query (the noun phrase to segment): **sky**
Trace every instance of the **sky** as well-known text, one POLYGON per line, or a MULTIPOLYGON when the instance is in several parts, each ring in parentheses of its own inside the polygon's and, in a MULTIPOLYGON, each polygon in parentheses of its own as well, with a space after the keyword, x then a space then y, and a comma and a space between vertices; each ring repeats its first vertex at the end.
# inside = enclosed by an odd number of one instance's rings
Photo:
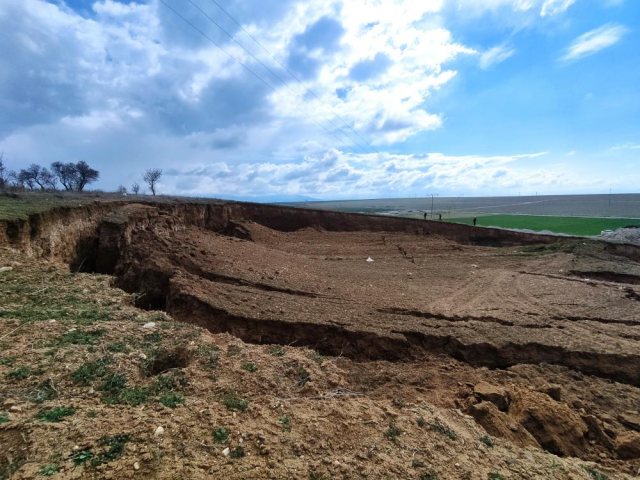
POLYGON ((92 187, 109 190, 139 182, 146 168, 162 168, 159 193, 253 199, 334 199, 429 196, 464 196, 640 192, 640 2, 633 0, 154 0, 136 2, 109 0, 1 0, 0 5, 0 148, 9 167, 18 170, 32 164, 85 160, 102 174, 92 187))

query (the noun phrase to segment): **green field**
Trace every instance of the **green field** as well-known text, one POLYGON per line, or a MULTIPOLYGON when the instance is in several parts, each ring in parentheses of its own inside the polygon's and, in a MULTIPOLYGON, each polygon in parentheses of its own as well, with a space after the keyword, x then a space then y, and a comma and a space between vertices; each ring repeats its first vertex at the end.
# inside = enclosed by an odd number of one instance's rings
MULTIPOLYGON (((477 217, 477 226, 523 229, 538 231, 546 230, 558 233, 581 236, 599 235, 604 230, 614 230, 628 226, 640 226, 640 219, 622 218, 596 218, 574 217, 546 216, 520 215, 489 215, 477 217)), ((471 225, 473 221, 473 217, 442 219, 446 221, 471 225)))

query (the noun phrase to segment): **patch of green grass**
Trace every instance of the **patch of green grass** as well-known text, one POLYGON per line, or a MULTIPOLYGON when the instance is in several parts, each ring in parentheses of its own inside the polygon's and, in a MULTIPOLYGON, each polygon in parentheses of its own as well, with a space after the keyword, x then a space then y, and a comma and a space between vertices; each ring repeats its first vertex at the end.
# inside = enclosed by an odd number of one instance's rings
POLYGON ((111 362, 111 357, 106 356, 96 360, 84 363, 73 372, 72 372, 71 377, 74 383, 84 385, 89 385, 97 379, 105 376, 109 371, 108 367, 111 362))
POLYGON ((236 446, 231 452, 231 458, 237 459, 242 458, 245 456, 245 452, 243 447, 241 446, 236 446))
POLYGON ((15 357, 4 357, 0 358, 0 366, 12 366, 15 360, 15 357))
POLYGON ((97 414, 95 410, 89 410, 87 413, 87 417, 92 419, 97 417, 97 414))
POLYGON ((187 380, 181 372, 177 371, 173 371, 160 375, 156 376, 156 383, 153 389, 156 393, 162 393, 168 391, 180 390, 180 389, 188 384, 187 380))
POLYGON ((241 368, 249 372, 254 372, 258 369, 257 368, 254 363, 250 362, 243 364, 241 368))
POLYGON ((506 479, 503 475, 498 472, 490 472, 488 475, 488 479, 491 480, 506 480, 506 479))
POLYGON ((156 331, 151 333, 143 335, 143 341, 149 343, 157 343, 161 342, 162 338, 160 332, 156 331))
POLYGON ((585 466, 582 468, 584 468, 592 479, 597 480, 608 480, 609 477, 605 474, 600 472, 596 469, 592 467, 585 466))
POLYGON ((232 410, 238 410, 243 411, 247 410, 249 406, 249 402, 246 400, 241 398, 234 394, 228 394, 223 399, 223 404, 227 409, 232 410))
POLYGON ((181 394, 175 393, 166 393, 161 395, 159 399, 160 403, 168 407, 172 408, 176 408, 180 404, 185 404, 185 398, 181 394))
POLYGON ((123 342, 113 342, 115 343, 110 343, 106 345, 106 349, 110 352, 115 353, 128 353, 130 350, 129 346, 123 342))
POLYGON ((94 455, 90 448, 79 451, 70 458, 73 460, 75 466, 83 465, 94 457, 94 455))
POLYGON ((118 434, 120 435, 108 436, 103 437, 98 441, 98 445, 109 448, 93 457, 90 464, 95 467, 114 460, 118 458, 123 453, 125 445, 130 439, 130 434, 118 434))
POLYGON ((87 198, 73 198, 63 197, 57 194, 50 194, 32 193, 19 193, 17 198, 1 195, 0 198, 0 220, 27 220, 30 215, 47 211, 57 207, 86 205, 90 200, 87 198))
POLYGON ((431 423, 429 424, 430 430, 435 431, 441 434, 445 435, 452 440, 457 440, 457 435, 453 430, 437 421, 435 423, 431 423))
POLYGON ((59 422, 65 417, 73 415, 75 413, 75 409, 72 407, 67 407, 61 406, 43 410, 37 413, 35 417, 43 422, 48 423, 54 423, 59 422))
POLYGON ((229 433, 228 429, 224 426, 219 426, 214 430, 212 435, 213 437, 213 441, 216 443, 221 444, 226 443, 229 437, 229 433))
POLYGON ((287 431, 287 432, 291 431, 291 422, 290 418, 286 415, 282 417, 281 417, 279 421, 279 422, 282 427, 283 431, 287 431))
POLYGON ((38 470, 38 474, 44 476, 52 476, 58 473, 60 468, 58 464, 57 463, 53 463, 43 467, 38 470))
POLYGON ((203 344, 198 346, 196 354, 201 360, 202 367, 209 370, 214 370, 217 368, 219 360, 220 352, 219 348, 216 346, 207 344, 203 344))
POLYGON ((8 372, 7 377, 13 380, 23 380, 29 378, 33 373, 31 369, 27 366, 23 366, 8 372))
POLYGON ((105 380, 99 389, 104 392, 102 399, 106 404, 125 404, 134 407, 149 400, 150 392, 148 388, 134 386, 134 387, 127 386, 127 379, 125 375, 112 372, 107 375, 105 380))
POLYGON ((0 424, 7 423, 9 422, 8 415, 9 414, 4 413, 0 413, 0 424))
POLYGON ((488 435, 483 435, 485 436, 480 437, 480 441, 488 447, 491 448, 492 448, 496 445, 494 443, 488 435))
MULTIPOLYGON (((587 236, 598 235, 605 230, 614 230, 628 226, 640 226, 640 219, 624 218, 605 218, 527 215, 487 215, 477 217, 477 226, 492 226, 504 228, 526 229, 536 231, 548 230, 553 232, 579 236, 587 236)), ((456 218, 447 221, 472 225, 473 217, 467 218, 456 218)))
POLYGON ((240 347, 236 345, 229 345, 227 349, 227 356, 232 357, 239 355, 242 351, 241 347, 240 347))
POLYGON ((59 340, 59 343, 64 344, 87 345, 92 345, 96 343, 104 334, 106 330, 99 329, 87 331, 81 330, 73 330, 64 334, 59 340))
POLYGON ((286 351, 282 346, 278 345, 269 345, 266 350, 269 354, 273 356, 280 357, 284 356, 286 353, 286 351))
POLYGON ((388 429, 385 431, 384 436, 389 440, 394 443, 397 443, 397 438, 402 432, 402 430, 397 427, 394 423, 391 423, 388 429))

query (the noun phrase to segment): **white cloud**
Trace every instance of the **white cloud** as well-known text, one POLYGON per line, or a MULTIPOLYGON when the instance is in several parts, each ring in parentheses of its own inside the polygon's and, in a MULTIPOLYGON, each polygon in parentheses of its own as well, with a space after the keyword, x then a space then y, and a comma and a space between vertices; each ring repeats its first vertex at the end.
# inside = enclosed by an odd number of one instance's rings
POLYGON ((612 147, 611 150, 615 151, 628 150, 640 150, 640 144, 629 143, 625 143, 627 144, 624 144, 612 147))
POLYGON ((512 56, 516 53, 516 49, 503 45, 498 45, 482 53, 480 57, 479 63, 481 68, 486 70, 492 66, 502 62, 506 60, 512 56))
POLYGON ((572 5, 577 1, 575 0, 545 0, 541 8, 540 15, 544 17, 545 16, 551 16, 559 14, 564 12, 572 5))
POLYGON ((566 52, 560 59, 564 61, 575 60, 581 59, 596 53, 614 45, 619 42, 626 33, 628 33, 628 29, 621 25, 613 23, 609 23, 590 31, 580 36, 568 47, 566 52))

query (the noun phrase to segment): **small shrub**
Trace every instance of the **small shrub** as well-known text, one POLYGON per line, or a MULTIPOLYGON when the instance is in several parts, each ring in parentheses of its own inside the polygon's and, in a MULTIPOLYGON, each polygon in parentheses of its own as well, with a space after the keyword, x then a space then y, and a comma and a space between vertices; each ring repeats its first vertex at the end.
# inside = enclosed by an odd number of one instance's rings
POLYGON ((149 389, 142 387, 127 387, 127 379, 125 375, 111 372, 106 378, 104 383, 98 388, 102 391, 105 392, 102 399, 106 404, 125 404, 134 407, 139 405, 145 402, 149 399, 150 393, 149 389))
POLYGON ((160 396, 159 401, 164 405, 171 408, 176 408, 180 404, 185 404, 185 399, 182 395, 175 393, 166 393, 160 396))
POLYGON ((180 390, 180 389, 188 384, 187 380, 183 374, 177 370, 172 372, 156 377, 156 383, 153 389, 155 392, 160 393, 168 391, 180 390))
POLYGON ((249 372, 255 372, 257 369, 254 363, 248 362, 250 363, 247 363, 243 364, 241 368, 249 372))
POLYGON ((199 345, 197 349, 197 356, 201 358, 202 360, 203 367, 210 370, 214 370, 217 368, 219 359, 219 348, 216 346, 205 344, 203 345, 199 345))
POLYGON ((402 432, 399 428, 394 425, 396 424, 391 423, 384 435, 386 438, 394 443, 397 443, 397 438, 402 432))
POLYGON ((52 423, 59 422, 65 417, 73 415, 75 413, 75 409, 72 407, 56 407, 54 408, 42 410, 36 414, 36 418, 37 418, 46 423, 52 423))
POLYGON ((97 412, 96 414, 95 410, 91 410, 87 412, 87 417, 92 419, 97 417, 97 412))
POLYGON ((28 396, 29 400, 35 403, 40 403, 57 398, 58 393, 54 387, 51 379, 47 379, 39 384, 37 386, 28 396))
POLYGON ((418 468, 422 468, 425 466, 423 462, 414 458, 412 461, 412 467, 418 469, 418 468))
POLYGON ((242 350, 239 346, 235 345, 229 345, 227 349, 227 356, 231 357, 236 356, 240 354, 242 350))
POLYGON ((161 334, 156 331, 151 333, 143 335, 143 339, 145 342, 152 343, 159 343, 162 339, 161 334))
POLYGON ((492 472, 488 474, 488 479, 491 480, 506 480, 506 479, 503 475, 498 472, 492 472))
POLYGON ((425 419, 421 416, 417 418, 416 422, 419 427, 422 428, 426 425, 426 423, 425 419))
POLYGON ((286 353, 285 349, 282 346, 278 345, 271 345, 267 347, 267 353, 268 353, 273 356, 280 357, 284 356, 286 353))
POLYGON ((245 455, 244 449, 242 446, 238 446, 232 450, 231 453, 231 457, 236 459, 241 458, 243 458, 245 455))
POLYGON ((603 473, 599 472, 596 468, 586 466, 582 468, 584 468, 590 476, 592 478, 595 480, 608 480, 609 477, 603 473))
POLYGON ((108 366, 111 362, 110 357, 103 357, 101 358, 90 362, 86 362, 76 369, 71 375, 71 377, 74 383, 84 385, 90 385, 93 381, 106 375, 109 371, 108 366))
POLYGON ((213 442, 221 444, 226 443, 229 437, 229 433, 226 427, 225 426, 221 426, 216 428, 213 432, 213 442))
POLYGON ((494 442, 491 440, 489 436, 485 435, 481 437, 480 436, 480 441, 487 446, 487 447, 492 448, 495 446, 494 442))
POLYGON ((435 423, 431 423, 430 425, 430 429, 437 432, 447 436, 448 437, 452 440, 457 440, 457 434, 451 429, 450 428, 443 425, 441 423, 436 421, 435 423))
POLYGON ((98 445, 109 447, 106 451, 100 453, 91 459, 91 465, 95 467, 108 462, 115 460, 123 453, 125 445, 130 440, 130 435, 126 434, 118 434, 120 435, 108 436, 103 437, 98 441, 98 445))
POLYGON ((12 366, 15 360, 15 358, 13 357, 3 357, 1 358, 0 359, 0 366, 12 366))
POLYGON ((43 467, 38 470, 38 473, 43 476, 52 476, 58 473, 60 468, 58 464, 57 463, 53 463, 43 467))
POLYGON ((249 405, 248 401, 241 398, 234 394, 226 395, 223 400, 223 404, 227 409, 232 410, 236 410, 245 411, 249 405))
POLYGON ((286 415, 282 417, 281 417, 279 421, 280 425, 281 425, 283 430, 288 432, 291 431, 291 422, 290 418, 286 415))
POLYGON ((5 413, 0 413, 0 424, 7 423, 9 422, 8 415, 5 413))
POLYGON ((11 371, 7 374, 8 378, 12 379, 13 380, 23 380, 29 378, 32 374, 32 372, 30 368, 26 366, 25 366, 18 368, 11 371))

